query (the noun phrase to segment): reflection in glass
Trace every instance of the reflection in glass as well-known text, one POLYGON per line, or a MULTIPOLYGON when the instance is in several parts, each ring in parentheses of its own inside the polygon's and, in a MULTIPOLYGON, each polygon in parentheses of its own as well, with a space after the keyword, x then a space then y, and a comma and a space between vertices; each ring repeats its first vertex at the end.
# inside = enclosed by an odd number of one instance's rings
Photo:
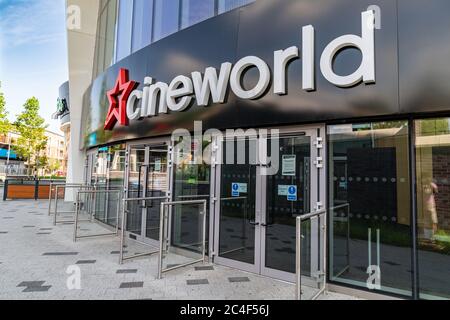
MULTIPOLYGON (((283 164, 289 157, 294 164, 294 171, 287 172, 281 168, 276 175, 271 175, 267 176, 266 221, 265 259, 266 267, 293 273, 295 272, 295 265, 296 245, 295 241, 296 221, 295 216, 310 213, 310 176, 311 138, 308 136, 300 136, 298 137, 289 137, 279 138, 279 164, 283 164), (287 188, 293 185, 297 186, 297 201, 289 201, 287 198, 287 188)), ((306 270, 310 270, 309 263, 310 259, 309 248, 309 230, 305 229, 304 233, 302 265, 306 270)), ((268 150, 272 150, 269 144, 268 150)))
POLYGON ((179 4, 180 4, 179 0, 155 0, 154 23, 153 30, 154 28, 154 42, 169 35, 179 30, 179 4))
MULTIPOLYGON (((234 140, 225 142, 222 149, 224 162, 221 166, 220 217, 219 244, 219 256, 226 258, 251 264, 255 264, 255 207, 256 185, 256 166, 246 156, 246 161, 238 161, 238 155, 241 152, 234 152, 233 162, 227 154, 229 150, 238 144, 234 140), (238 193, 231 189, 233 184, 240 186, 238 193)), ((250 155, 249 150, 256 150, 255 145, 256 141, 247 139, 244 141, 239 141, 239 145, 245 142, 245 155, 250 155)))
POLYGON ((116 58, 116 62, 124 58, 130 54, 131 48, 132 24, 132 20, 133 8, 130 1, 124 0, 120 0, 119 3, 118 22, 117 35, 116 58))
POLYGON ((106 42, 105 47, 104 62, 103 66, 105 70, 113 64, 114 48, 115 36, 116 28, 117 4, 117 0, 109 0, 104 14, 107 12, 107 17, 106 34, 104 40, 106 42))
MULTIPOLYGON (((97 160, 96 167, 94 173, 96 177, 96 190, 107 190, 107 184, 108 162, 108 152, 107 148, 101 148, 98 152, 96 162, 97 160)), ((95 195, 95 218, 102 222, 106 222, 106 198, 104 193, 99 193, 95 195)))
POLYGON ((218 9, 219 14, 222 13, 229 11, 234 9, 251 3, 255 1, 256 0, 219 0, 218 5, 219 6, 218 9))
POLYGON ((215 11, 215 0, 183 0, 182 5, 181 28, 185 28, 200 22, 213 16, 215 11))
MULTIPOLYGON (((149 161, 146 167, 147 175, 147 184, 145 197, 161 197, 166 196, 168 189, 168 173, 167 150, 167 146, 163 146, 159 147, 150 147, 149 152, 149 161)), ((146 237, 156 240, 159 240, 160 217, 160 204, 165 200, 148 200, 145 205, 146 211, 146 237)))
MULTIPOLYGON (((210 175, 210 154, 206 151, 210 149, 211 140, 204 140, 202 144, 202 151, 204 151, 206 159, 199 156, 196 160, 195 155, 200 153, 196 149, 200 145, 196 142, 189 152, 183 152, 183 150, 179 150, 179 154, 176 155, 177 159, 174 170, 174 201, 207 200, 207 215, 206 219, 207 223, 206 228, 206 247, 208 247, 209 215, 210 175)), ((172 236, 171 240, 174 247, 182 247, 189 250, 198 252, 200 250, 199 241, 203 229, 202 218, 199 214, 199 205, 189 206, 175 206, 173 209, 172 236)))
POLYGON ((449 200, 450 192, 450 121, 447 117, 440 119, 419 120, 415 122, 416 140, 415 144, 416 150, 417 207, 418 219, 417 223, 419 252, 418 253, 420 298, 432 298, 441 297, 450 299, 450 204, 449 200))
MULTIPOLYGON (((129 161, 128 194, 128 198, 141 198, 144 193, 144 181, 145 177, 144 173, 145 155, 145 146, 134 146, 130 150, 129 161)), ((137 235, 141 235, 142 221, 142 211, 141 204, 135 200, 128 203, 128 212, 126 224, 127 228, 127 231, 137 235)))
MULTIPOLYGON (((116 190, 120 191, 123 190, 125 173, 125 145, 122 144, 109 147, 108 154, 109 152, 108 161, 108 190, 116 190)), ((121 206, 121 202, 118 199, 118 194, 113 193, 106 195, 108 205, 106 223, 110 225, 115 226, 117 222, 117 206, 121 206)))
POLYGON ((133 12, 132 45, 132 52, 135 52, 151 43, 152 30, 153 14, 153 0, 133 0, 133 12))
POLYGON ((329 187, 330 273, 331 280, 346 283, 371 289, 372 285, 378 284, 373 277, 369 279, 368 268, 380 270, 381 284, 380 290, 411 296, 412 289, 412 277, 411 254, 412 248, 410 210, 410 187, 408 154, 409 150, 408 125, 406 121, 397 121, 393 122, 384 122, 328 126, 329 148, 329 187))

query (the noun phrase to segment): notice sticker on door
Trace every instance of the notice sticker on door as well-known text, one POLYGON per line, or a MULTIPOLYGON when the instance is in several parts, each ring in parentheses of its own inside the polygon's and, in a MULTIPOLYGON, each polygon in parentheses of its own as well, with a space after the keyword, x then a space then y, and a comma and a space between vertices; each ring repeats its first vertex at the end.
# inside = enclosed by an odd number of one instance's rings
POLYGON ((156 172, 161 172, 161 159, 157 158, 159 159, 155 159, 155 163, 154 170, 156 172))
POLYGON ((288 187, 288 191, 287 198, 288 201, 297 201, 297 187, 298 186, 292 185, 288 187))
POLYGON ((296 155, 283 155, 282 158, 282 175, 285 176, 295 176, 296 174, 296 155))
POLYGON ((232 197, 239 197, 240 193, 239 192, 239 184, 237 183, 232 183, 232 190, 231 188, 232 193, 232 197))
POLYGON ((248 191, 248 187, 247 183, 232 183, 232 195, 233 197, 237 197, 241 195, 239 194, 246 194, 248 191))
POLYGON ((288 195, 288 191, 289 185, 278 185, 278 196, 286 196, 288 195))

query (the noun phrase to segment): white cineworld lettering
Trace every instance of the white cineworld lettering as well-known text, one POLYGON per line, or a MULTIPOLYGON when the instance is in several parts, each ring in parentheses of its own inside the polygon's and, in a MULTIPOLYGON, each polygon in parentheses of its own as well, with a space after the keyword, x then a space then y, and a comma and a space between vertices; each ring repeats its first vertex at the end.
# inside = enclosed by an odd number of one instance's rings
MULTIPOLYGON (((199 71, 191 72, 191 78, 181 75, 174 78, 170 84, 159 82, 153 83, 154 79, 150 77, 145 77, 143 90, 134 90, 130 96, 127 105, 127 115, 130 120, 136 120, 146 117, 152 117, 172 111, 177 112, 186 110, 195 99, 197 105, 205 107, 212 103, 224 103, 226 99, 226 93, 229 87, 238 98, 245 99, 257 99, 266 93, 270 83, 272 74, 268 65, 261 58, 254 56, 245 56, 234 64, 227 62, 222 63, 219 71, 212 67, 205 68, 203 76, 199 71), (260 72, 255 86, 247 89, 242 86, 243 80, 247 70, 255 67, 260 72)), ((329 43, 323 51, 320 60, 320 70, 325 79, 336 86, 344 88, 354 86, 361 82, 368 84, 375 82, 375 12, 370 10, 361 13, 361 36, 353 35, 345 35, 337 38, 329 43), (345 76, 337 75, 333 68, 333 62, 340 50, 349 47, 354 47, 361 51, 362 57, 361 64, 355 72, 345 76)), ((312 25, 302 27, 302 44, 301 53, 297 46, 292 46, 283 50, 274 51, 273 88, 273 93, 279 95, 287 94, 286 74, 290 62, 301 57, 302 61, 302 89, 306 91, 315 91, 315 31, 312 25)))

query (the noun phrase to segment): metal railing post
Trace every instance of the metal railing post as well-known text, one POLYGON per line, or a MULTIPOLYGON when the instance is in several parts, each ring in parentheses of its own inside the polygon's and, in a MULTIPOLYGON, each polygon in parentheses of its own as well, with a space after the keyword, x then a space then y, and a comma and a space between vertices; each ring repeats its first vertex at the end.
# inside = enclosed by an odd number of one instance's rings
POLYGON ((163 232, 165 216, 165 203, 161 203, 160 208, 160 248, 159 252, 158 269, 158 273, 157 278, 160 279, 162 278, 162 269, 163 249, 163 243, 164 237, 163 232))
POLYGON ((119 264, 123 265, 123 259, 124 251, 123 253, 125 230, 125 222, 127 218, 126 199, 124 199, 122 200, 123 204, 122 213, 121 230, 120 235, 121 235, 120 240, 120 249, 119 264))
POLYGON ((79 207, 79 197, 80 193, 77 193, 76 200, 76 205, 75 203, 76 208, 75 212, 74 227, 74 242, 76 242, 77 238, 78 221, 79 207))
POLYGON ((119 191, 117 195, 118 196, 117 203, 116 221, 116 236, 120 235, 119 234, 119 220, 120 214, 121 192, 119 191))
POLYGON ((205 202, 203 204, 203 213, 202 211, 203 217, 203 236, 202 238, 203 250, 202 254, 203 258, 203 264, 207 263, 206 262, 206 222, 207 204, 206 199, 205 202))
POLYGON ((297 252, 296 257, 296 300, 301 300, 301 218, 297 216, 296 221, 296 250, 297 252))
POLYGON ((322 293, 326 292, 326 285, 327 261, 326 257, 327 251, 326 245, 327 235, 327 226, 326 222, 327 216, 327 210, 321 210, 316 212, 310 213, 296 218, 296 283, 295 294, 296 300, 302 300, 302 289, 301 266, 302 258, 301 260, 302 248, 302 222, 305 220, 310 220, 317 217, 321 225, 320 228, 320 232, 323 232, 323 238, 319 233, 319 239, 323 242, 321 246, 319 242, 318 250, 320 251, 322 247, 322 258, 319 252, 318 257, 322 259, 322 267, 319 261, 319 269, 323 269, 318 273, 322 275, 322 285, 318 292, 310 299, 314 300, 318 298, 322 293))
POLYGON ((7 179, 5 179, 3 193, 3 201, 6 201, 7 200, 8 190, 9 180, 7 179))
POLYGON ((50 183, 49 197, 49 201, 48 216, 52 215, 51 214, 51 207, 52 197, 53 183, 50 183))

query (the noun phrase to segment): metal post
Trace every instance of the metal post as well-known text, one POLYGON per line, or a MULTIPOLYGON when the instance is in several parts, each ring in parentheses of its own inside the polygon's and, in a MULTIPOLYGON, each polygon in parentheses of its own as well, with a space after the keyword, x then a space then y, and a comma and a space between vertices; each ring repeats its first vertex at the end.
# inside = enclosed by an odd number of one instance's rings
POLYGON ((204 200, 203 207, 203 235, 202 239, 203 249, 202 256, 203 254, 203 264, 207 263, 206 262, 206 218, 207 202, 208 201, 204 200))
POLYGON ((120 190, 117 194, 118 198, 117 200, 117 204, 116 221, 116 236, 120 235, 119 234, 119 224, 120 208, 120 201, 121 203, 120 198, 121 193, 120 190))
POLYGON ((326 247, 327 241, 327 216, 326 212, 323 216, 323 230, 324 228, 323 237, 323 284, 323 289, 326 295, 327 287, 326 283, 327 277, 327 245, 326 247))
POLYGON ((78 221, 79 209, 79 197, 80 193, 77 193, 76 202, 76 210, 74 224, 74 242, 76 242, 77 238, 78 221))
POLYGON ((297 253, 296 258, 296 300, 301 300, 301 218, 297 216, 296 221, 296 249, 297 253))
POLYGON ((7 200, 8 188, 9 180, 7 179, 5 179, 4 186, 3 201, 6 201, 7 200))
POLYGON ((162 277, 162 272, 163 246, 164 235, 163 234, 164 223, 165 215, 165 203, 161 203, 160 210, 160 248, 159 252, 158 269, 158 279, 161 279, 162 277))
POLYGON ((35 186, 34 199, 35 201, 38 200, 39 192, 39 179, 36 179, 35 182, 35 186))
POLYGON ((121 232, 120 245, 120 249, 119 264, 123 265, 123 250, 124 244, 125 226, 125 222, 127 218, 126 201, 124 198, 123 201, 122 217, 121 226, 121 232))
POLYGON ((50 183, 49 197, 49 201, 48 216, 52 215, 51 214, 51 205, 52 197, 53 183, 50 183))

